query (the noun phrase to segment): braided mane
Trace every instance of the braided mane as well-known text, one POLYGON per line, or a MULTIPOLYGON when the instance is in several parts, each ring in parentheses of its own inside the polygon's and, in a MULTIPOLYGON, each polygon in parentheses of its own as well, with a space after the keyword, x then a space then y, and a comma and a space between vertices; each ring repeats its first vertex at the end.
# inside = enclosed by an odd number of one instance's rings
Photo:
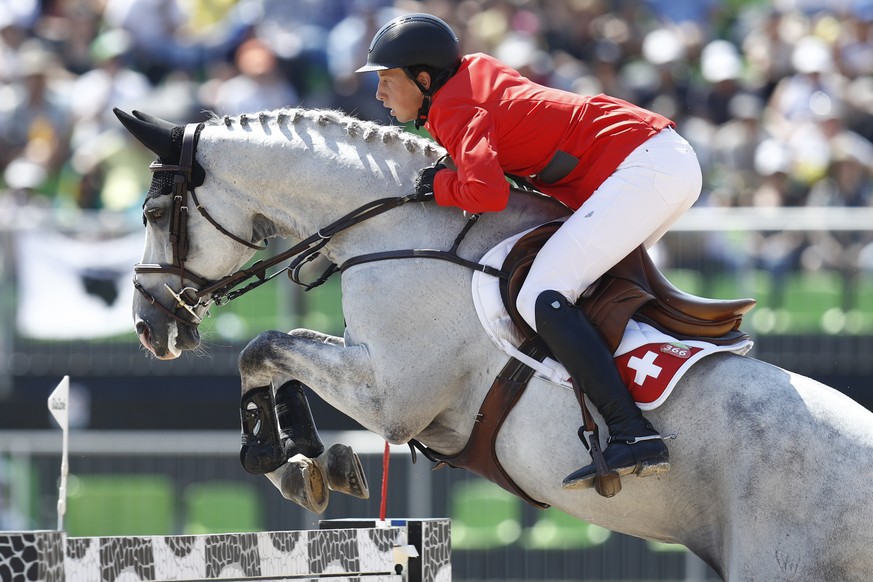
POLYGON ((234 116, 215 116, 207 121, 207 125, 223 125, 229 128, 236 124, 242 127, 255 123, 268 128, 272 124, 281 127, 289 124, 293 125, 305 121, 327 128, 333 127, 340 128, 350 137, 368 142, 379 140, 386 144, 397 143, 402 144, 409 153, 421 152, 429 157, 442 153, 442 149, 431 140, 407 131, 402 127, 361 120, 338 110, 293 108, 283 108, 250 114, 242 114, 234 116))

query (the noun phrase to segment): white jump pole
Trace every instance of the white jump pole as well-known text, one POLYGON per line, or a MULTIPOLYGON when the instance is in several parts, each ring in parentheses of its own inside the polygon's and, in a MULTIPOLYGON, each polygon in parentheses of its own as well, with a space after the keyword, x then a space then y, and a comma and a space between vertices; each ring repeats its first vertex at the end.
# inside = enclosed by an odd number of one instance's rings
POLYGON ((63 522, 66 509, 67 483, 69 469, 68 464, 68 446, 69 412, 68 408, 69 400, 69 376, 65 376, 48 398, 48 408, 62 430, 62 450, 61 471, 59 487, 59 495, 57 504, 58 516, 58 531, 63 531, 63 522))

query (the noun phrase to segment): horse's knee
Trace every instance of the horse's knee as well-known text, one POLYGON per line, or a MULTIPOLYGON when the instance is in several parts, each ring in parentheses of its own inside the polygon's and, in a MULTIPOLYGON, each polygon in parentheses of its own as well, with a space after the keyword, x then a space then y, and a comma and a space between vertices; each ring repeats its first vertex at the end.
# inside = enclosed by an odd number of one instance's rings
POLYGON ((266 331, 261 333, 249 342, 241 352, 238 358, 238 365, 240 372, 243 377, 250 376, 256 374, 264 368, 265 362, 275 359, 277 342, 281 338, 287 338, 286 334, 276 331, 266 331))

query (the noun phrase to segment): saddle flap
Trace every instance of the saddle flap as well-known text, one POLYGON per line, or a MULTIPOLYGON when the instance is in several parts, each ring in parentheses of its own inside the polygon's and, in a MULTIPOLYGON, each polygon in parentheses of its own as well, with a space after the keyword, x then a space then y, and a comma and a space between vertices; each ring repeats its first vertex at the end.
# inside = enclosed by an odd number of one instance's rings
POLYGON ((499 288, 503 302, 513 322, 519 329, 526 339, 536 337, 536 333, 524 320, 518 311, 516 304, 518 295, 535 257, 544 244, 563 223, 557 222, 551 222, 536 228, 519 239, 507 255, 502 266, 502 270, 510 275, 506 279, 500 279, 499 288))

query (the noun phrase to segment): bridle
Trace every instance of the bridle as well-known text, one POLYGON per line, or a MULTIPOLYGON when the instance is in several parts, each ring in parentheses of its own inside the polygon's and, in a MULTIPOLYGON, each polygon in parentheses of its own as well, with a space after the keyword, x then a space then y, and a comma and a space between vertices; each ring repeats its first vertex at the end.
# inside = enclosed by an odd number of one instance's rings
POLYGON ((199 213, 222 234, 243 245, 256 250, 264 250, 267 245, 259 246, 230 232, 215 220, 198 201, 194 187, 191 183, 196 145, 196 137, 203 124, 192 123, 185 126, 179 164, 175 165, 154 161, 148 167, 153 173, 170 172, 175 174, 173 184, 173 204, 169 229, 169 238, 172 248, 172 264, 149 264, 139 263, 134 266, 134 287, 151 304, 159 308, 177 322, 196 327, 202 320, 196 309, 206 310, 212 304, 223 305, 287 271, 290 279, 308 290, 323 283, 334 274, 361 263, 402 258, 431 258, 445 260, 499 277, 506 278, 506 273, 493 267, 464 259, 457 255, 457 249, 470 228, 477 222, 479 215, 471 215, 449 251, 426 249, 409 249, 366 254, 349 259, 340 267, 332 263, 319 279, 311 283, 303 283, 299 277, 300 268, 314 259, 335 234, 375 216, 411 201, 412 195, 378 199, 364 205, 337 220, 285 251, 214 281, 209 280, 191 271, 185 264, 189 248, 187 225, 189 195, 199 213), (164 285, 177 303, 171 308, 162 304, 138 281, 137 274, 168 273, 179 276, 180 288, 176 291, 166 283, 164 285), (290 264, 269 275, 267 269, 293 258, 290 264), (256 279, 240 289, 234 289, 250 279, 256 279), (185 285, 186 280, 197 286, 185 285), (180 309, 184 310, 182 315, 176 312, 180 309))
POLYGON ((134 266, 134 286, 150 303, 161 309, 178 322, 191 325, 197 325, 203 318, 195 312, 196 308, 208 308, 209 302, 203 300, 215 283, 206 279, 186 268, 186 263, 189 247, 187 224, 189 208, 188 203, 189 194, 196 208, 205 219, 224 235, 239 243, 256 250, 262 250, 266 248, 252 243, 233 234, 219 224, 198 201, 194 187, 190 186, 194 164, 194 156, 197 134, 202 124, 187 124, 184 130, 179 165, 174 165, 153 161, 148 168, 154 173, 171 172, 175 174, 173 184, 173 197, 169 231, 169 238, 172 250, 172 264, 149 264, 139 263, 134 266), (166 288, 176 301, 176 309, 170 309, 162 304, 139 283, 137 275, 147 273, 168 273, 178 275, 180 282, 180 289, 176 292, 165 282, 166 288), (184 309, 193 319, 186 319, 175 313, 178 308, 184 309), (190 286, 185 286, 186 279, 205 289, 200 290, 190 286))

